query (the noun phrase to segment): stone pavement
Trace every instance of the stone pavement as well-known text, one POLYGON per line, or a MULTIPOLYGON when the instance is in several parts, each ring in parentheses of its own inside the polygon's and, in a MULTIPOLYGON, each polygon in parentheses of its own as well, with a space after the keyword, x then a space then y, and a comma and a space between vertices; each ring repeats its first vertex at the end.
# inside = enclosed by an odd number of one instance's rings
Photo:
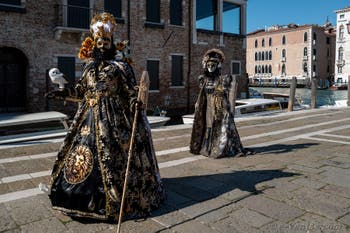
MULTIPOLYGON (((148 218, 122 222, 121 232, 146 233, 166 233, 170 232, 185 233, 232 233, 236 232, 247 233, 263 232, 268 233, 281 232, 350 232, 350 108, 308 110, 255 118, 237 118, 236 123, 244 145, 257 151, 256 155, 240 158, 211 159, 190 154, 188 150, 191 129, 191 125, 169 126, 152 130, 153 138, 161 173, 167 192, 167 201, 148 218)), ((38 189, 38 184, 42 182, 47 183, 52 165, 61 140, 53 140, 13 147, 0 147, 0 232, 31 232, 35 233, 68 232, 116 232, 116 225, 98 222, 84 222, 73 219, 52 210, 47 195, 38 189)))

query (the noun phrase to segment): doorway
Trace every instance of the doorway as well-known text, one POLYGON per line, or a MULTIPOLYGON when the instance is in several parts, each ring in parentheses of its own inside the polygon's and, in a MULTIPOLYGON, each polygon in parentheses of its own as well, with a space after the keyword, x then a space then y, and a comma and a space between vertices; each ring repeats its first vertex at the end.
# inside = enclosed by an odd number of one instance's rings
POLYGON ((26 82, 27 66, 28 64, 26 56, 19 50, 15 48, 7 47, 0 47, 0 89, 1 87, 0 96, 0 113, 21 112, 26 111, 26 82))

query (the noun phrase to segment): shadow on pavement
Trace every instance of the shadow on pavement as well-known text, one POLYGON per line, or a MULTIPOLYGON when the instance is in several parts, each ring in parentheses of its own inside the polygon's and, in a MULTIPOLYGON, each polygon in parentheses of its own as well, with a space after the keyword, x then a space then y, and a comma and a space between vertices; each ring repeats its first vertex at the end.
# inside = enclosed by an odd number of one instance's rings
MULTIPOLYGON (((256 185, 265 181, 286 177, 298 176, 299 174, 295 173, 285 172, 281 170, 253 170, 249 171, 235 171, 231 173, 226 173, 205 175, 170 178, 162 178, 167 192, 167 198, 164 204, 157 210, 152 213, 151 217, 158 217, 177 210, 189 207, 197 204, 217 197, 223 195, 223 198, 227 198, 229 201, 224 205, 213 208, 205 212, 170 226, 171 228, 189 221, 237 202, 252 195, 256 195, 260 193, 264 190, 272 187, 267 187, 259 189, 256 188, 256 185)), ((163 229, 157 232, 161 232, 167 229, 163 229)))
POLYGON ((249 147, 249 149, 251 149, 260 154, 268 153, 279 154, 290 152, 297 150, 304 149, 313 146, 318 145, 318 143, 301 143, 299 144, 293 144, 295 145, 287 144, 289 145, 283 144, 276 144, 268 146, 256 147, 249 147))

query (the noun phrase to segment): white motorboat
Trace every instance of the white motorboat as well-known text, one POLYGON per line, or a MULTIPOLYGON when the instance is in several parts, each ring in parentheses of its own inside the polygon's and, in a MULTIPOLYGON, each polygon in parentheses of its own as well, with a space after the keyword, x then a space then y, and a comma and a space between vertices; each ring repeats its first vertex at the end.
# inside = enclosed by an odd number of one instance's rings
MULTIPOLYGON (((278 100, 259 98, 251 98, 247 99, 242 99, 236 100, 235 113, 235 117, 252 116, 267 115, 272 113, 279 112, 283 111, 282 107, 279 101, 278 100)), ((182 117, 184 125, 185 124, 192 124, 193 122, 194 114, 189 114, 187 115, 183 115, 182 117)))

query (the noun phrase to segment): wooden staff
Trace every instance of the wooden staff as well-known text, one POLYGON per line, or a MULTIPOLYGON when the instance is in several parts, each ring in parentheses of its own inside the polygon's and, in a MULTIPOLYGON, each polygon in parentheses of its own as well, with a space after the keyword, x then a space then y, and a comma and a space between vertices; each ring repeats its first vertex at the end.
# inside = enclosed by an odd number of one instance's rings
MULTIPOLYGON (((135 137, 137 125, 137 120, 139 112, 139 110, 137 106, 136 106, 134 118, 132 128, 132 133, 131 135, 129 148, 128 155, 127 165, 125 175, 122 197, 119 214, 118 224, 117 229, 117 233, 119 233, 121 225, 125 201, 125 197, 127 188, 129 173, 131 159, 132 155, 132 151, 135 137)), ((147 71, 143 71, 141 78, 139 87, 137 100, 140 101, 146 106, 148 96, 149 82, 149 78, 148 73, 147 71)))

